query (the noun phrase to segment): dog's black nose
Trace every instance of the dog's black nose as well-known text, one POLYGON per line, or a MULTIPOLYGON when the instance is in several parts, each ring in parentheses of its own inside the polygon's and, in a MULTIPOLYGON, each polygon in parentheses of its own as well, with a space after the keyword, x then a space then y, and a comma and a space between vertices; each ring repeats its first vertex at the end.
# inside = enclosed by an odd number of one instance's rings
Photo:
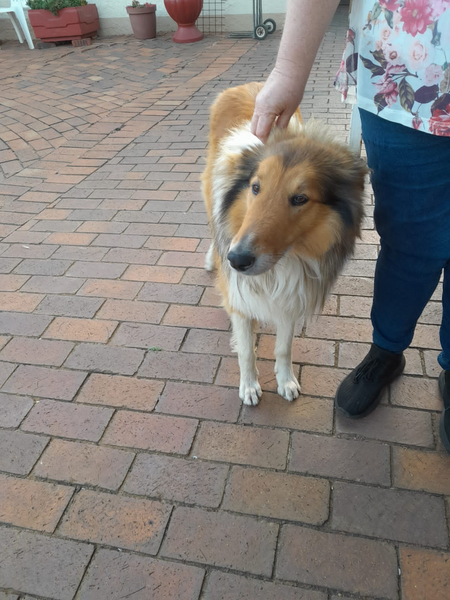
POLYGON ((252 253, 248 251, 244 251, 240 252, 235 250, 229 252, 227 257, 232 267, 238 271, 243 272, 249 269, 254 265, 256 258, 252 253))

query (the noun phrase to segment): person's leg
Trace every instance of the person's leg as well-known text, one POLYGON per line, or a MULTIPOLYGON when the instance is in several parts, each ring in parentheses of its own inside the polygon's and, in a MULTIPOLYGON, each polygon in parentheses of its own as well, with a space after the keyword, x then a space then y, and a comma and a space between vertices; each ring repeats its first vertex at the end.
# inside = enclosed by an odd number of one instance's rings
POLYGON ((362 417, 375 408, 386 385, 401 373, 404 363, 402 353, 411 342, 417 320, 436 287, 442 269, 450 257, 450 176, 448 168, 450 161, 450 140, 422 133, 388 121, 361 110, 363 137, 372 174, 372 182, 375 200, 375 223, 381 238, 381 250, 376 269, 373 307, 371 316, 374 329, 373 338, 374 343, 368 356, 342 383, 336 395, 336 406, 349 417, 362 417))

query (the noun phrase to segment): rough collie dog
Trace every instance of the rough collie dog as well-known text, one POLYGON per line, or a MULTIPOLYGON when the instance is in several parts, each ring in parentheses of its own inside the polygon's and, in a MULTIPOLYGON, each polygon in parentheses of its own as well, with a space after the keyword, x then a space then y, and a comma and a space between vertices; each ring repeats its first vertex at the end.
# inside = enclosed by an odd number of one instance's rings
POLYGON ((212 243, 206 258, 206 270, 218 269, 217 285, 232 323, 233 345, 237 348, 240 371, 240 397, 245 404, 257 405, 261 394, 257 371, 253 332, 253 322, 276 325, 275 370, 279 394, 289 401, 297 398, 301 389, 292 369, 291 350, 296 321, 304 321, 321 310, 332 285, 353 249, 363 216, 362 199, 366 167, 346 146, 334 142, 324 126, 313 122, 303 125, 298 109, 286 130, 274 127, 266 144, 250 133, 250 125, 256 98, 263 84, 254 83, 225 90, 211 107, 209 146, 206 169, 202 177, 203 192, 212 233, 212 243))

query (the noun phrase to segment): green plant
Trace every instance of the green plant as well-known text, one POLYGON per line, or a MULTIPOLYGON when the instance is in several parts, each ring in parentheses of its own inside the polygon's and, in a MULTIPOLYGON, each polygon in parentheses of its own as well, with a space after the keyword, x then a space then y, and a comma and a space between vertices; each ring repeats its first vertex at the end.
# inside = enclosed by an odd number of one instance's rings
POLYGON ((151 3, 146 2, 145 5, 143 2, 142 4, 137 0, 132 0, 131 7, 134 8, 143 8, 153 6, 151 3))
POLYGON ((83 6, 87 4, 87 0, 27 0, 28 7, 33 10, 47 10, 51 12, 55 15, 57 15, 59 10, 70 7, 74 7, 83 6))

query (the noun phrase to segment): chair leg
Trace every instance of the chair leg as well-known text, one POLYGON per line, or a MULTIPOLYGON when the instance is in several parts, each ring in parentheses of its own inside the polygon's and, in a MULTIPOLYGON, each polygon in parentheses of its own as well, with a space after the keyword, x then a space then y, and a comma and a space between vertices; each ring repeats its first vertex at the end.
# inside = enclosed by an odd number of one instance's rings
POLYGON ((15 30, 17 36, 20 43, 24 42, 20 29, 16 21, 15 14, 13 13, 6 13, 9 18, 15 30))
POLYGON ((23 8, 20 6, 15 9, 15 14, 18 19, 26 40, 30 49, 34 49, 34 45, 30 33, 23 8))

